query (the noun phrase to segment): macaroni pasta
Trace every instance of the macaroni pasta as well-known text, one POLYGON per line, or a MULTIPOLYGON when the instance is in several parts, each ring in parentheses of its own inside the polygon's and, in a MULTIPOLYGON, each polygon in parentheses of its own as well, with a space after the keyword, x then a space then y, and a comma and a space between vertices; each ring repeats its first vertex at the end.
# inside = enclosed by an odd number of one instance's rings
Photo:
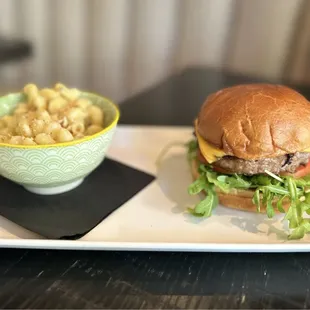
POLYGON ((16 107, 12 115, 6 115, 0 118, 0 143, 18 144, 25 145, 42 145, 66 142, 79 139, 100 132, 104 127, 104 114, 101 108, 92 104, 89 100, 80 96, 80 92, 76 89, 70 89, 59 83, 52 89, 44 88, 40 90, 33 84, 29 84, 24 87, 23 91, 27 98, 26 102, 20 102, 16 107))

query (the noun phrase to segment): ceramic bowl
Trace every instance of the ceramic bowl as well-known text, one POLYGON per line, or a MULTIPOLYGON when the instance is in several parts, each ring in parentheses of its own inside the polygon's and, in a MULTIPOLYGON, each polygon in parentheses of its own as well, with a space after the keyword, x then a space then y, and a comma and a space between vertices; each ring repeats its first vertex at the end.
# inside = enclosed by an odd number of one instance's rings
MULTIPOLYGON (((0 174, 4 177, 14 182, 23 186, 29 191, 38 194, 46 195, 63 193, 72 189, 80 185, 86 176, 99 166, 104 159, 113 138, 114 134, 119 118, 119 111, 115 104, 109 100, 98 95, 83 92, 82 96, 88 98, 92 103, 101 107, 104 112, 105 129, 91 136, 88 136, 82 139, 69 142, 49 145, 36 145, 32 146, 24 145, 15 145, 0 143, 0 174)), ((14 93, 0 98, 0 117, 11 113, 18 103, 25 100, 24 94, 18 93, 14 93)))

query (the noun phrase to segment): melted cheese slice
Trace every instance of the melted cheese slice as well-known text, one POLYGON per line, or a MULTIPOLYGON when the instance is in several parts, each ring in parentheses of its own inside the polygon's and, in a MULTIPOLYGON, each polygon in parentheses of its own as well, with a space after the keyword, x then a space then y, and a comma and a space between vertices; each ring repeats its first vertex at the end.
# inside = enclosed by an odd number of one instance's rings
POLYGON ((197 119, 195 122, 195 132, 198 142, 200 150, 205 159, 209 162, 207 163, 211 163, 226 155, 225 152, 211 145, 202 138, 199 134, 197 128, 197 119))

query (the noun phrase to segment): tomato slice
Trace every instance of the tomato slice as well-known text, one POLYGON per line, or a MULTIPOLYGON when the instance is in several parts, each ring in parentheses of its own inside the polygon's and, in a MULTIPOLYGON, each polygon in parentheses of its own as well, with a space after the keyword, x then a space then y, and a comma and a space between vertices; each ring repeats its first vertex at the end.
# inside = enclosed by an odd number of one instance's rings
POLYGON ((310 174, 310 161, 305 165, 301 165, 297 168, 295 173, 281 173, 281 175, 292 176, 295 178, 301 178, 305 176, 310 174))
POLYGON ((297 178, 301 178, 309 174, 310 174, 310 161, 306 164, 308 165, 302 166, 302 165, 297 168, 295 174, 294 172, 294 177, 297 178))

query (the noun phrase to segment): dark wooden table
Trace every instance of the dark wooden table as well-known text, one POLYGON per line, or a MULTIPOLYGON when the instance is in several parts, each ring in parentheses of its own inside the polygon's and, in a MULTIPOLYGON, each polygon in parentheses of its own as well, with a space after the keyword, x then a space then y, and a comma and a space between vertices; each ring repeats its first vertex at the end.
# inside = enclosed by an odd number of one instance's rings
MULTIPOLYGON (((73 309, 90 308, 141 308, 145 309, 212 308, 310 308, 310 254, 250 254, 189 253, 131 252, 50 251, 38 250, 17 250, 1 249, 0 254, 0 308, 68 308, 73 309)), ((122 105, 122 123, 133 124, 165 124, 190 125, 203 100, 211 92, 224 86, 256 80, 207 69, 191 69, 171 78, 147 92, 134 97, 122 105)), ((305 87, 298 87, 306 96, 310 95, 309 89, 305 87)))

